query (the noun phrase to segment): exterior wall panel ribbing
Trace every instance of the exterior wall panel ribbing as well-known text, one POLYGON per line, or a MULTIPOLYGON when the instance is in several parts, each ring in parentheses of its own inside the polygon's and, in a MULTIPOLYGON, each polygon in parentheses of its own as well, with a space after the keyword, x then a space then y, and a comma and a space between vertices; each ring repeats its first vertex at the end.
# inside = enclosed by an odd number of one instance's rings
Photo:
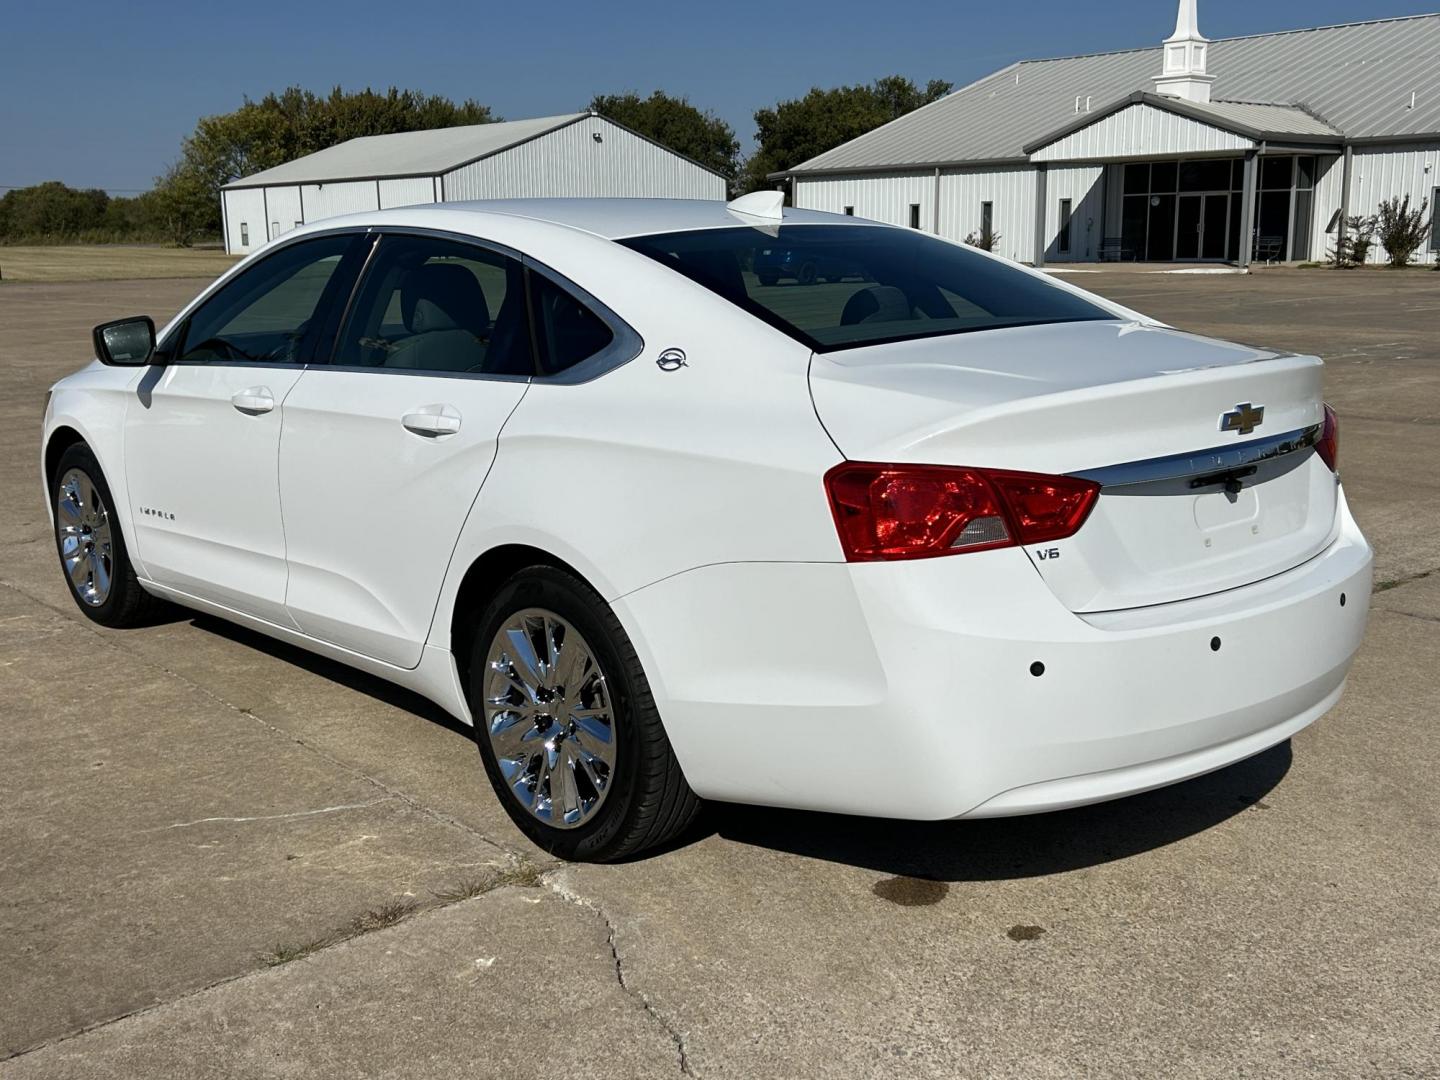
MULTIPOLYGON (((1422 200, 1432 199, 1427 215, 1434 211, 1432 191, 1440 185, 1440 142, 1425 144, 1357 147, 1354 152, 1352 185, 1350 205, 1352 214, 1369 216, 1377 213, 1380 202, 1391 197, 1410 195, 1412 209, 1418 209, 1422 200)), ((1434 263, 1436 256, 1427 237, 1427 242, 1417 254, 1416 262, 1434 263)), ((1388 260, 1377 241, 1371 256, 1371 262, 1382 263, 1388 260)))
POLYGON ((1047 176, 1046 234, 1045 239, 1047 261, 1094 261, 1098 259, 1105 222, 1105 167, 1096 165, 1073 167, 1050 167, 1047 176), (1072 211, 1070 234, 1070 251, 1064 254, 1059 250, 1060 204, 1063 199, 1071 199, 1072 211))
POLYGON ((359 181, 345 181, 302 185, 306 223, 343 214, 379 210, 376 180, 363 180, 359 181))
POLYGON ((951 170, 941 173, 941 233, 950 239, 963 240, 969 233, 981 231, 982 203, 991 202, 993 209, 992 229, 1000 238, 994 252, 1017 261, 1032 261, 1034 254, 1036 179, 1035 169, 1024 166, 951 170))
MULTIPOLYGON (((841 214, 846 206, 852 206, 856 216, 895 225, 909 226, 911 204, 920 206, 920 229, 934 232, 935 176, 933 170, 926 172, 898 172, 852 177, 847 176, 800 180, 797 184, 794 199, 796 207, 841 214)), ((944 215, 942 210, 942 235, 946 235, 944 215)))
POLYGON ((223 208, 226 220, 225 230, 229 243, 229 252, 236 254, 247 254, 265 243, 267 224, 265 220, 264 196, 261 189, 236 189, 223 192, 223 208), (248 245, 241 239, 248 232, 248 245))
POLYGON ((1119 158, 1243 151, 1255 145, 1250 139, 1201 122, 1144 104, 1132 105, 1037 150, 1030 158, 1037 162, 1100 160, 1119 158))
POLYGON ((425 176, 416 178, 383 179, 378 182, 380 208, 384 209, 436 202, 436 183, 433 177, 425 176))
MULTIPOLYGON (((269 219, 267 223, 269 239, 275 239, 294 229, 297 223, 302 221, 300 192, 298 185, 269 187, 265 189, 265 201, 269 219)), ((255 238, 252 230, 252 243, 255 238)))
MULTIPOLYGON (((1001 237, 996 252, 1010 258, 1029 261, 1033 253, 1035 170, 1023 167, 942 170, 939 177, 939 236, 959 241, 982 228, 982 203, 991 202, 993 210, 992 229, 1001 237)), ((893 172, 859 176, 796 178, 794 201, 799 208, 841 213, 845 206, 854 206, 854 215, 896 225, 909 225, 910 205, 920 205, 920 228, 934 232, 935 170, 919 172, 893 172)))
POLYGON ((444 200, 538 197, 639 197, 724 199, 726 182, 721 177, 599 117, 591 116, 492 156, 448 172, 444 177, 444 200))

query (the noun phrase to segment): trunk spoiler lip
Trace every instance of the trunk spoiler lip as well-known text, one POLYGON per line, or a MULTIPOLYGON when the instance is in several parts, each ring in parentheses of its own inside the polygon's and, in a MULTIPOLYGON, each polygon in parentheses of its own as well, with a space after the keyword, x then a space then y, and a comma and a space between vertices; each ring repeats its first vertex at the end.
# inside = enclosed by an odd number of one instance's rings
POLYGON ((1310 426, 1252 441, 1073 472, 1065 475, 1098 483, 1105 490, 1169 480, 1181 480, 1222 474, 1313 449, 1321 434, 1322 424, 1310 426))

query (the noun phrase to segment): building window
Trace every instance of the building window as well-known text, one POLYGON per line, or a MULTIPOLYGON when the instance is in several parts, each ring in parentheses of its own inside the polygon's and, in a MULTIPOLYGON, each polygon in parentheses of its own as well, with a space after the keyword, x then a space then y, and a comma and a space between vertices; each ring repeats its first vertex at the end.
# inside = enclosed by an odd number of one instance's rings
POLYGON ((240 225, 240 238, 242 246, 248 246, 250 241, 249 240, 248 223, 242 222, 240 225))
POLYGON ((1440 254, 1440 187, 1436 187, 1432 193, 1431 206, 1432 217, 1431 222, 1431 252, 1440 254))
POLYGON ((913 229, 920 229, 920 204, 916 203, 909 204, 909 226, 913 229))
POLYGON ((277 238, 280 234, 280 228, 277 220, 271 223, 271 229, 270 238, 277 238))
POLYGON ((1059 232, 1057 242, 1057 249, 1060 254, 1070 254, 1071 247, 1072 199, 1060 199, 1059 210, 1059 232))
POLYGON ((843 214, 846 216, 854 216, 855 210, 854 205, 847 205, 843 207, 843 214))
POLYGON ((981 236, 987 240, 993 236, 993 202, 986 201, 981 203, 981 236))

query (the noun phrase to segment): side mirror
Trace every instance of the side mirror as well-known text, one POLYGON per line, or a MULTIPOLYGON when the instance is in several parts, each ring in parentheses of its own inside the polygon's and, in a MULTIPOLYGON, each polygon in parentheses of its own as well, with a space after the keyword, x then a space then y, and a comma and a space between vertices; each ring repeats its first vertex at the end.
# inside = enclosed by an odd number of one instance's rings
POLYGON ((136 316, 99 325, 91 332, 97 358, 104 364, 111 366, 143 366, 150 362, 155 351, 156 340, 154 322, 149 316, 136 316))

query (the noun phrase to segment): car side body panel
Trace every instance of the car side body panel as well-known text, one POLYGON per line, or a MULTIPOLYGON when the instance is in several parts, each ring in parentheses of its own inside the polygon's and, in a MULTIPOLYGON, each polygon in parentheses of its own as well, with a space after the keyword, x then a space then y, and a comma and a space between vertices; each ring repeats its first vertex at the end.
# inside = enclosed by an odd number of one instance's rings
POLYGON ((418 664, 456 539, 494 459, 498 431, 527 391, 527 381, 320 368, 307 370, 286 402, 279 457, 280 498, 287 508, 285 537, 289 575, 285 599, 286 612, 299 629, 315 637, 404 668, 418 664), (405 429, 401 418, 426 409, 450 411, 459 429, 448 435, 423 435, 405 429))

